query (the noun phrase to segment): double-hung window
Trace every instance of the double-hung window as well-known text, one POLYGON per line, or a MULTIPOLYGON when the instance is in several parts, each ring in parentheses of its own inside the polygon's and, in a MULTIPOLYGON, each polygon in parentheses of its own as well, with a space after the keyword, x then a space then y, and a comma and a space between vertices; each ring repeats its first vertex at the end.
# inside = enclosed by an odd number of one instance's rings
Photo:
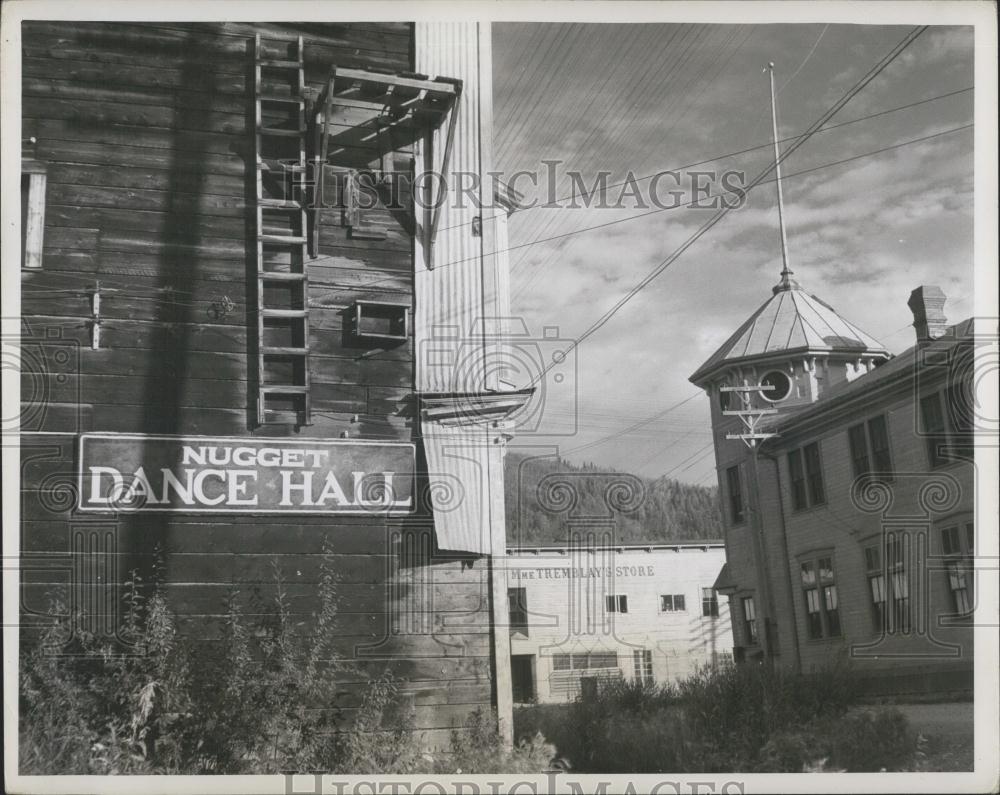
POLYGON ((877 476, 881 480, 889 481, 893 479, 891 454, 887 422, 885 415, 880 415, 870 419, 865 423, 859 423, 848 428, 848 438, 853 470, 855 478, 870 474, 877 476))
POLYGON ((678 612, 686 610, 685 599, 684 594, 660 595, 660 612, 678 612))
POLYGON ((973 612, 975 602, 974 597, 974 584, 972 560, 974 553, 974 523, 966 522, 941 529, 941 539, 942 551, 945 557, 945 568, 949 589, 952 599, 952 606, 956 614, 964 616, 973 612))
POLYGON ((965 393, 963 383, 956 383, 943 390, 923 396, 920 401, 921 431, 924 435, 929 466, 933 468, 946 465, 956 458, 947 454, 946 449, 963 448, 966 453, 972 442, 972 425, 969 415, 969 398, 965 393))
POLYGON ((831 556, 823 556, 800 562, 800 572, 806 610, 806 621, 808 634, 811 639, 817 639, 825 637, 837 637, 842 633, 839 617, 839 601, 831 556))
POLYGON ((741 601, 743 612, 743 634, 747 645, 756 645, 759 641, 756 612, 754 599, 752 596, 742 597, 741 601))
POLYGON ((730 510, 730 520, 733 525, 740 524, 745 521, 745 517, 743 503, 740 469, 738 465, 730 467, 726 470, 726 479, 730 510))
POLYGON ((628 608, 627 595, 615 594, 615 595, 606 595, 606 612, 611 613, 628 613, 628 608))
POLYGON ((873 625, 876 632, 881 634, 887 629, 886 598, 886 580, 885 571, 882 565, 882 548, 881 544, 865 547, 864 551, 872 614, 873 625))
POLYGON ((719 617, 719 606, 717 592, 712 588, 702 588, 702 603, 703 617, 719 617))
POLYGON ((648 649, 635 649, 633 652, 633 659, 635 680, 644 684, 650 684, 654 683, 653 668, 652 651, 648 649))
POLYGON ((788 454, 788 462, 792 495, 793 509, 802 510, 825 502, 825 491, 821 466, 819 444, 814 442, 807 445, 800 449, 791 450, 788 454))

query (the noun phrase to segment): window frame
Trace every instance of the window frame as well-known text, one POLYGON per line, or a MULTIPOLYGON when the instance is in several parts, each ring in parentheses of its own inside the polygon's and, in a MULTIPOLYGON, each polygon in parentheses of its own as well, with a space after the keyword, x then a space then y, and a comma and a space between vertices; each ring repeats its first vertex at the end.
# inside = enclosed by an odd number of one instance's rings
POLYGON ((919 403, 921 430, 925 437, 925 446, 928 464, 933 469, 949 464, 951 460, 941 454, 940 447, 941 443, 947 444, 947 434, 941 390, 921 396, 919 403), (932 408, 934 416, 929 416, 928 408, 932 408))
POLYGON ((715 618, 719 618, 719 610, 718 593, 713 587, 702 587, 702 617, 715 618))
POLYGON ((844 636, 840 613, 838 588, 834 563, 834 555, 832 550, 815 552, 799 557, 800 585, 803 595, 805 611, 806 632, 809 640, 830 640, 844 636))
POLYGON ((586 652, 563 652, 552 654, 551 668, 553 672, 595 670, 620 669, 617 651, 590 651, 586 652), (614 665, 598 665, 597 662, 608 662, 611 657, 615 660, 614 665), (578 664, 582 657, 583 665, 578 664))
POLYGON ((805 473, 801 450, 797 448, 788 452, 787 457, 793 510, 798 511, 806 510, 809 506, 807 494, 805 473))
POLYGON ((883 482, 894 482, 893 457, 891 439, 888 424, 888 414, 882 413, 847 427, 850 456, 855 479, 863 477, 871 477, 883 482))
POLYGON ((43 259, 46 205, 47 201, 47 164, 32 157, 21 156, 21 200, 24 211, 21 220, 21 269, 31 271, 42 270, 43 259))
POLYGON ((932 469, 938 469, 958 462, 963 459, 960 455, 944 455, 941 448, 969 448, 973 443, 973 428, 971 423, 961 419, 962 415, 961 409, 956 409, 955 405, 962 405, 966 402, 964 396, 956 399, 956 394, 965 387, 960 383, 954 383, 923 395, 919 400, 920 431, 924 436, 928 466, 932 469), (933 406, 936 416, 929 419, 927 408, 933 406))
POLYGON ((754 646, 759 645, 760 641, 759 634, 754 596, 751 594, 740 598, 742 621, 743 635, 747 646, 754 646))
POLYGON ((888 599, 886 570, 883 564, 884 558, 882 541, 862 547, 865 560, 866 578, 868 585, 868 591, 871 607, 873 627, 880 636, 888 630, 888 599), (881 595, 881 599, 876 598, 881 595))
POLYGON ((820 441, 815 441, 787 451, 787 459, 792 507, 797 512, 826 504, 824 476, 821 459, 820 441))
POLYGON ((507 588, 509 628, 511 633, 518 632, 522 633, 525 637, 529 637, 529 629, 527 599, 527 589, 521 585, 507 588))
POLYGON ((613 613, 624 614, 628 614, 628 603, 626 594, 619 594, 605 594, 605 613, 609 614, 613 613))
POLYGON ((652 649, 633 649, 633 672, 636 680, 644 685, 651 685, 655 683, 653 671, 652 649))
POLYGON ((665 613, 686 612, 686 602, 684 594, 660 594, 659 613, 665 613), (670 607, 664 607, 668 604, 668 599, 670 607))
POLYGON ((746 523, 745 507, 743 497, 741 465, 737 464, 726 468, 726 487, 729 500, 729 517, 731 526, 737 526, 746 523))
POLYGON ((944 576, 954 612, 952 618, 968 618, 974 613, 976 601, 975 597, 976 589, 974 560, 975 552, 975 522, 965 517, 956 517, 939 525, 937 534, 941 548, 941 554, 944 561, 944 576), (955 539, 946 544, 944 539, 953 533, 955 539))
POLYGON ((806 485, 810 506, 822 505, 826 503, 825 486, 820 447, 818 440, 806 445, 802 448, 805 467, 806 485))

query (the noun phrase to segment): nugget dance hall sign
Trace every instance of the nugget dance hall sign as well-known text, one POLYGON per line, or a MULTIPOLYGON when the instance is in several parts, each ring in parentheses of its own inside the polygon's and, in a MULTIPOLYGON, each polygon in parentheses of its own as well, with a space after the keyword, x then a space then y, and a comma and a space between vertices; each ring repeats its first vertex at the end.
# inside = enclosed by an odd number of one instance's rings
POLYGON ((78 480, 79 508, 84 511, 137 511, 287 513, 409 513, 413 508, 415 449, 413 444, 331 440, 288 440, 216 437, 190 437, 119 434, 84 434, 80 440, 78 480))

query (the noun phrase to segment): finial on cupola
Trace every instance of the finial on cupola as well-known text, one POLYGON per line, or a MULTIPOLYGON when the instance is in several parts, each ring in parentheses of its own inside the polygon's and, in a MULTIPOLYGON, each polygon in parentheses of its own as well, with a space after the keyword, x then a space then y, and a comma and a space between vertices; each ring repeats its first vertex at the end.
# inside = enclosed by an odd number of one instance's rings
POLYGON ((783 193, 781 169, 781 162, 778 146, 778 128, 775 91, 774 84, 774 62, 769 62, 762 71, 767 72, 769 77, 772 124, 772 135, 774 158, 775 184, 776 184, 782 260, 783 266, 779 283, 772 288, 774 295, 779 292, 799 288, 798 282, 792 278, 794 272, 790 268, 789 262, 787 238, 784 220, 783 193))

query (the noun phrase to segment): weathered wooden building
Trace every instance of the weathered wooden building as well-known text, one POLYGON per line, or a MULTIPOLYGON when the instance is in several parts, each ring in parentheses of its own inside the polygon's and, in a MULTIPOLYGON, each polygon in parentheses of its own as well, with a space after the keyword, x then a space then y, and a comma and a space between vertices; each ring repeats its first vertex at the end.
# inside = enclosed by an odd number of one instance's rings
POLYGON ((690 378, 710 396, 717 468, 726 527, 726 565, 715 587, 729 596, 737 660, 760 660, 807 673, 837 660, 850 664, 869 688, 881 692, 967 691, 972 690, 976 552, 973 367, 977 341, 971 319, 949 326, 943 313, 944 295, 937 287, 919 287, 910 297, 917 343, 896 356, 784 273, 770 296, 690 378), (748 447, 740 437, 756 437, 748 447))
POLYGON ((130 569, 150 570, 159 555, 166 590, 183 632, 210 654, 232 584, 273 589, 272 564, 280 565, 293 613, 305 620, 314 608, 323 544, 330 544, 341 584, 337 647, 355 663, 359 683, 387 668, 403 681, 428 742, 440 742, 479 705, 509 713, 508 634, 493 632, 495 610, 506 616, 506 578, 491 573, 504 549, 501 422, 526 394, 501 392, 484 360, 503 344, 489 322, 506 314, 506 260, 498 253, 507 217, 492 201, 490 39, 487 25, 458 23, 242 24, 36 22, 22 24, 21 525, 23 631, 45 625, 51 586, 71 584, 78 600, 107 600, 105 633, 117 631, 112 608, 130 569), (419 180, 429 172, 464 175, 464 204, 442 179, 419 180))

